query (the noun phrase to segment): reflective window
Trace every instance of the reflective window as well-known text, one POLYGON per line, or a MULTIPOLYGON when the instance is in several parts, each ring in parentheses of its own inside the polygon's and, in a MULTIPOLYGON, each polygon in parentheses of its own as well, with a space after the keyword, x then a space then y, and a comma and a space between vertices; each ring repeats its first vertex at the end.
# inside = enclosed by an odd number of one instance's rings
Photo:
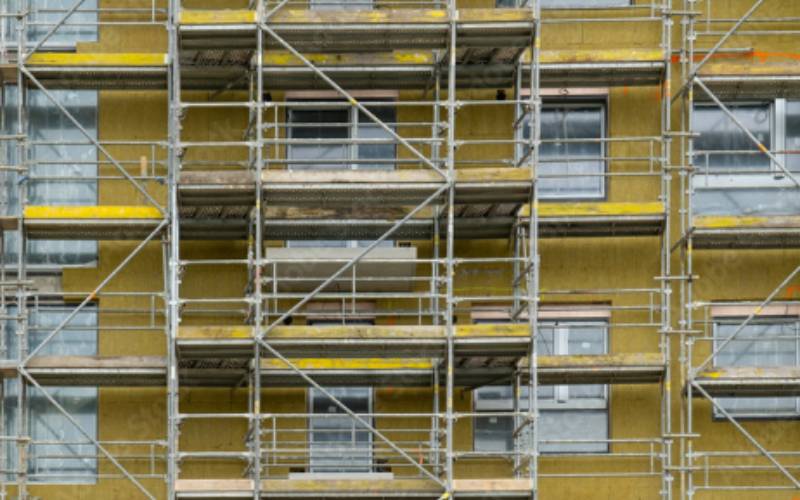
POLYGON ((778 161, 796 176, 800 175, 800 102, 777 99, 768 102, 752 103, 732 103, 725 105, 736 119, 735 121, 717 105, 702 103, 695 105, 691 129, 698 135, 694 142, 694 165, 697 173, 693 176, 694 212, 698 215, 791 215, 800 213, 800 197, 794 184, 779 166, 778 161), (747 134, 744 128, 771 151, 778 162, 772 161, 747 134))
MULTIPOLYGON (((604 176, 606 164, 604 159, 605 117, 605 107, 601 104, 552 104, 543 106, 541 113, 541 138, 538 192, 541 199, 597 199, 605 196, 605 180, 604 176)), ((530 138, 530 126, 526 120, 523 129, 522 138, 526 140, 530 138)), ((522 156, 528 155, 529 148, 524 144, 520 149, 522 156)))
MULTIPOLYGON (((77 126, 64 115, 42 91, 30 90, 27 94, 28 133, 29 139, 29 172, 24 178, 14 173, 6 173, 4 187, 7 194, 7 202, 3 209, 8 215, 18 215, 21 209, 18 188, 20 181, 25 188, 28 205, 97 205, 97 149, 77 126)), ((82 241, 28 240, 27 245, 28 264, 47 266, 78 265, 93 263, 97 257, 97 241, 82 241)), ((70 113, 93 138, 97 139, 97 92, 86 90, 52 90, 51 93, 70 113)), ((17 120, 16 106, 18 95, 16 87, 6 86, 5 91, 6 99, 5 103, 6 131, 12 134, 17 130, 17 120)), ((6 240, 6 262, 15 262, 17 256, 18 232, 8 232, 6 240)), ((9 164, 20 164, 16 147, 8 147, 6 155, 9 164)))
MULTIPOLYGON (((603 385, 562 385, 556 386, 540 386, 538 390, 540 452, 545 453, 604 453, 608 451, 608 410, 607 387, 603 385)), ((541 324, 537 341, 537 349, 540 356, 567 355, 596 355, 607 353, 607 327, 605 323, 593 322, 559 322, 541 324)), ((477 417, 475 424, 474 444, 475 450, 499 452, 514 450, 513 418, 502 416, 477 417)), ((512 388, 508 386, 493 386, 477 389, 474 394, 476 412, 500 412, 513 410, 512 388)), ((525 412, 528 404, 528 390, 523 387, 519 409, 525 412)))
MULTIPOLYGON (((302 107, 289 110, 290 137, 293 141, 288 150, 290 169, 330 170, 335 169, 393 169, 396 156, 396 148, 392 136, 375 122, 352 106, 338 108, 313 109, 302 107)), ((395 109, 390 107, 374 107, 369 110, 393 129, 396 118, 395 109)))
MULTIPOLYGON (((48 483, 94 483, 97 472, 96 449, 39 389, 31 387, 28 396, 29 407, 28 426, 32 442, 29 449, 28 474, 31 482, 48 483)), ((91 305, 84 308, 40 351, 41 355, 97 355, 97 308, 91 305)), ((92 387, 43 387, 45 391, 57 401, 93 438, 97 439, 97 389, 92 387)), ((30 313, 29 337, 31 350, 40 344, 73 310, 74 306, 63 305, 59 306, 40 306, 30 313)), ((18 423, 17 402, 18 386, 15 379, 5 380, 4 423, 10 434, 15 434, 18 423)), ((16 323, 7 320, 5 330, 6 346, 10 347, 11 357, 15 359, 17 342, 15 333, 16 323)), ((17 448, 9 442, 6 448, 7 463, 16 466, 17 448)), ((9 313, 14 314, 16 309, 11 307, 9 313)))
MULTIPOLYGON (((314 415, 310 420, 310 472, 336 473, 351 472, 372 472, 372 441, 371 432, 348 415, 329 398, 316 389, 310 389, 310 403, 311 411, 314 415)), ((372 392, 370 388, 362 387, 334 387, 326 389, 331 395, 343 403, 346 407, 371 423, 370 415, 372 404, 372 392)))
MULTIPOLYGON (((800 358, 800 323, 796 319, 776 318, 768 321, 760 320, 749 323, 717 354, 714 361, 716 366, 725 367, 757 367, 798 366, 800 358)), ((745 417, 764 418, 800 415, 800 397, 725 397, 718 399, 726 411, 736 416, 745 417)), ((736 333, 744 319, 716 321, 714 328, 715 347, 736 333)))

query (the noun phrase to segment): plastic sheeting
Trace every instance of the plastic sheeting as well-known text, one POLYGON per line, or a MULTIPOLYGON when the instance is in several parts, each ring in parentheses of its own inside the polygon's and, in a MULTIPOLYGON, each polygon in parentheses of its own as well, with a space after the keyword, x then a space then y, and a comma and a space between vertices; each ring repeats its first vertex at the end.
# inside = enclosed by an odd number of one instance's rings
MULTIPOLYGON (((84 483, 93 481, 97 471, 96 447, 87 441, 72 423, 36 388, 31 388, 29 395, 29 432, 32 440, 28 468, 31 482, 84 483)), ((97 351, 97 310, 95 306, 86 306, 41 350, 41 355, 95 355, 97 351)), ((92 436, 97 437, 97 389, 89 387, 45 387, 46 391, 92 436)), ((41 306, 30 313, 30 350, 35 349, 74 309, 69 306, 41 306)), ((17 431, 18 418, 17 405, 18 384, 16 380, 6 380, 5 384, 4 415, 5 435, 14 435, 17 431)), ((7 321, 4 331, 11 358, 17 358, 16 322, 7 321)), ((13 443, 6 443, 6 456, 11 467, 16 467, 17 449, 13 443)), ((11 307, 9 313, 13 314, 15 309, 11 307)))
MULTIPOLYGON (((27 108, 31 146, 29 150, 30 174, 24 178, 12 173, 7 174, 4 187, 6 195, 5 212, 16 216, 21 210, 17 187, 19 182, 25 182, 29 205, 97 205, 97 149, 75 125, 40 90, 32 90, 27 93, 28 104, 27 108)), ((93 241, 32 240, 27 243, 28 262, 34 265, 51 266, 91 264, 97 260, 97 243, 93 241)), ((97 138, 97 92, 88 90, 52 90, 53 95, 93 137, 97 138)), ((16 87, 8 86, 4 89, 6 98, 4 108, 7 132, 13 133, 17 128, 15 107, 18 97, 16 87)), ((6 240, 6 262, 16 262, 18 232, 8 232, 6 240)), ((18 163, 16 148, 10 148, 7 153, 9 164, 18 163)))
MULTIPOLYGON (((29 44, 34 44, 43 39, 56 24, 63 19, 67 11, 75 5, 75 0, 2 0, 7 3, 6 10, 10 12, 16 12, 23 8, 31 13, 27 19, 28 31, 27 37, 29 44)), ((98 39, 97 20, 98 0, 84 0, 80 8, 68 18, 64 25, 60 26, 45 43, 45 47, 72 47, 77 42, 92 42, 98 39)), ((6 32, 9 40, 16 40, 16 18, 8 18, 6 22, 7 28, 6 32)))

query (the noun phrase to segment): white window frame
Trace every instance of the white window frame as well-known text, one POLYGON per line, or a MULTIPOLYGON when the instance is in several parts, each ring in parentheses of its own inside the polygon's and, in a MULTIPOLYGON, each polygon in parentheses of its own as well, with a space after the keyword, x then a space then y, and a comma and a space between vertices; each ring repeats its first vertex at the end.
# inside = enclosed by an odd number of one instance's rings
MULTIPOLYGON (((777 399, 795 399, 795 410, 790 412, 780 411, 739 411, 735 409, 725 408, 728 413, 735 417, 740 418, 758 420, 771 420, 795 418, 800 418, 800 396, 784 396, 777 399)), ((759 316, 748 324, 753 325, 786 324, 794 324, 795 350, 795 366, 800 367, 800 318, 795 315, 781 315, 780 314, 759 316)), ((720 324, 740 324, 747 318, 742 316, 728 315, 713 315, 712 320, 712 348, 715 352, 718 347, 725 339, 718 334, 720 324)), ((713 420, 727 420, 723 413, 715 406, 713 406, 713 420)), ((720 365, 717 360, 719 353, 712 358, 713 367, 731 367, 731 365, 720 365)), ((734 342, 744 334, 744 330, 734 337, 734 342)), ((778 312, 776 307, 771 311, 766 312, 778 312)), ((724 405, 724 400, 719 403, 724 405)), ((772 397, 764 399, 776 399, 772 397)))
MULTIPOLYGON (((363 471, 352 471, 344 470, 339 472, 335 471, 330 467, 325 467, 321 470, 317 471, 314 470, 313 435, 315 431, 314 425, 314 397, 315 389, 311 388, 307 390, 307 401, 309 417, 308 420, 308 440, 309 448, 308 469, 310 473, 339 474, 368 473, 373 472, 375 466, 374 441, 372 432, 365 428, 359 429, 360 424, 346 413, 341 413, 341 418, 346 419, 351 423, 353 432, 365 432, 368 438, 364 455, 367 462, 363 471)), ((375 393, 374 388, 366 386, 348 386, 343 388, 356 389, 366 389, 367 393, 367 413, 372 415, 374 407, 375 393)), ((362 416, 360 417, 365 420, 369 425, 373 425, 373 420, 371 416, 362 416)), ((328 391, 335 390, 343 387, 326 387, 328 391)))
MULTIPOLYGON (((538 407, 540 412, 555 411, 596 411, 605 410, 609 427, 606 435, 610 437, 610 393, 608 384, 581 384, 585 385, 603 385, 603 398, 578 398, 570 399, 569 394, 570 385, 553 385, 553 398, 538 398, 538 407)), ((609 348, 609 338, 608 321, 598 320, 595 315, 590 314, 588 319, 584 320, 571 318, 562 321, 554 318, 540 319, 539 326, 554 326, 567 334, 561 335, 554 333, 554 355, 570 355, 568 351, 569 343, 569 327, 575 325, 584 327, 599 326, 604 327, 603 349, 606 354, 609 348)), ((478 407, 478 398, 473 396, 473 411, 477 414, 483 412, 513 411, 513 400, 502 401, 482 402, 478 407)), ((549 455, 572 454, 577 452, 568 450, 542 452, 549 455)), ((476 319, 475 323, 501 323, 500 319, 476 319)), ((576 453, 594 454, 602 454, 609 453, 609 447, 607 443, 604 451, 590 451, 576 453)), ((519 406, 520 410, 527 407, 527 396, 523 393, 519 406)), ((477 433, 474 427, 473 432, 473 449, 480 451, 476 441, 477 433)), ((596 316, 603 316, 602 312, 596 316)), ((475 427, 478 421, 476 416, 475 427)))
MULTIPOLYGON (((347 156, 345 160, 352 163, 341 162, 341 167, 328 168, 324 170, 340 170, 344 171, 351 170, 383 171, 396 170, 396 163, 387 163, 386 167, 376 168, 365 168, 360 164, 367 163, 359 160, 359 144, 350 143, 347 148, 347 156)), ((321 109, 325 111, 342 109, 348 111, 348 124, 340 128, 348 128, 348 137, 343 142, 358 136, 360 122, 359 118, 360 110, 343 100, 340 106, 326 106, 321 109)), ((290 139, 294 139, 294 128, 292 116, 293 111, 312 110, 316 108, 304 106, 297 106, 293 107, 290 100, 286 117, 288 135, 290 139)), ((305 171, 314 169, 292 167, 292 149, 298 145, 290 144, 286 147, 287 169, 293 171, 305 171)), ((392 143, 394 160, 397 161, 397 145, 392 143)), ((395 115, 395 122, 397 122, 397 106, 392 108, 395 115)), ((369 101, 365 100, 361 102, 369 109, 369 101)), ((381 105, 381 109, 388 109, 391 107, 381 105)), ((395 100, 394 96, 384 100, 395 100)), ((339 101, 340 97, 331 99, 339 101)))
MULTIPOLYGON (((705 156, 695 155, 693 161, 696 172, 695 178, 699 180, 700 187, 721 188, 768 188, 795 187, 790 179, 774 177, 783 173, 774 161, 770 160, 770 169, 761 174, 706 174, 706 165, 705 156)), ((770 125, 770 151, 778 151, 774 155, 784 166, 788 165, 788 156, 785 152, 786 148, 786 142, 787 101, 794 101, 793 99, 778 98, 766 100, 748 100, 727 102, 725 106, 761 106, 766 105, 768 109, 770 125)), ((730 119, 725 112, 714 103, 699 102, 695 104, 695 108, 709 108, 716 109, 730 119)), ((754 157, 760 153, 750 155, 754 157)))
MULTIPOLYGON (((539 192, 538 196, 541 201, 586 201, 590 200, 597 201, 606 199, 608 194, 608 175, 609 170, 608 151, 608 113, 609 105, 607 96, 597 96, 597 98, 589 98, 578 100, 546 100, 542 105, 542 114, 548 108, 580 108, 595 107, 599 109, 601 113, 600 128, 600 150, 602 169, 604 175, 601 180, 601 188, 599 193, 590 195, 558 194, 545 193, 539 192)), ((525 133, 525 127, 529 122, 527 118, 528 114, 521 109, 518 116, 524 116, 514 131, 516 144, 516 164, 528 154, 525 133)), ((540 152, 540 162, 545 157, 540 152)), ((564 182, 570 178, 562 178, 564 182)))

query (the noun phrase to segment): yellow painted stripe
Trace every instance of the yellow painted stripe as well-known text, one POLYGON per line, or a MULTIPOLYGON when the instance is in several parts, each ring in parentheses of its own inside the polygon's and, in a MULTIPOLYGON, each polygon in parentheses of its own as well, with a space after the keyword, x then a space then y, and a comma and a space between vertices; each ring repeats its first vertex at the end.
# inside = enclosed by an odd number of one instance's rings
MULTIPOLYGON (((317 370, 379 370, 402 369, 422 369, 427 370, 433 368, 433 364, 430 360, 411 359, 389 358, 384 359, 378 358, 353 359, 341 358, 333 359, 311 358, 289 360, 296 366, 302 369, 317 370)), ((262 360, 262 368, 269 369, 287 369, 287 367, 282 361, 275 359, 262 360)))
POLYGON ((32 66, 133 66, 137 67, 148 66, 164 66, 168 63, 166 54, 152 53, 35 53, 28 59, 28 64, 32 66))
MULTIPOLYGON (((636 203, 592 202, 584 203, 539 203, 538 208, 539 216, 543 218, 552 217, 576 217, 599 216, 647 215, 660 215, 664 213, 664 207, 662 203, 658 202, 636 203)), ((529 206, 524 206, 520 212, 521 216, 528 216, 530 212, 529 206)))
POLYGON ((694 227, 702 229, 740 228, 753 227, 800 227, 800 217, 796 216, 702 216, 694 218, 694 227))
POLYGON ((155 207, 145 206, 27 206, 24 211, 24 219, 161 219, 161 214, 155 207))
POLYGON ((180 23, 186 25, 234 24, 251 24, 256 22, 256 11, 248 10, 238 10, 229 9, 225 10, 185 10, 181 12, 180 19, 180 23))

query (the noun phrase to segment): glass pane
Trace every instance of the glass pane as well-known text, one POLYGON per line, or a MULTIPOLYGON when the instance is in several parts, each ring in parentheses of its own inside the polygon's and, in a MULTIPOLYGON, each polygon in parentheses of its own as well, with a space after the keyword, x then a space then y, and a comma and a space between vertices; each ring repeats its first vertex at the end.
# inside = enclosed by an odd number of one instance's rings
MULTIPOLYGON (((32 90, 27 92, 31 166, 26 182, 28 202, 33 205, 97 205, 97 149, 89 140, 52 102, 42 91, 32 90)), ((79 241, 31 240, 27 242, 28 260, 29 264, 50 265, 77 265, 96 262, 97 241, 79 241)), ((97 91, 52 90, 51 93, 69 112, 93 138, 97 139, 97 91)), ((5 177, 5 187, 9 202, 3 209, 9 214, 19 214, 20 208, 17 186, 21 179, 16 175, 10 174, 5 177)), ((14 133, 17 126, 14 108, 19 97, 15 87, 7 86, 6 90, 6 102, 7 132, 14 133)), ((18 232, 9 232, 5 241, 6 262, 15 262, 18 242, 18 232)), ((16 148, 9 148, 6 159, 12 164, 19 163, 16 148)))
POLYGON ((292 139, 308 140, 308 143, 292 144, 289 148, 289 159, 299 161, 290 165, 290 169, 335 169, 350 168, 348 163, 341 161, 337 162, 332 160, 345 160, 349 159, 348 148, 345 142, 329 144, 313 144, 314 139, 349 139, 349 109, 324 109, 320 110, 306 109, 296 109, 289 112, 291 124, 290 135, 292 139))
MULTIPOLYGON (((44 356, 51 355, 95 355, 97 351, 97 308, 93 305, 87 305, 71 318, 61 331, 54 336, 43 348, 39 354, 44 356)), ((29 311, 29 353, 38 346, 74 311, 75 307, 66 305, 55 307, 42 307, 29 311)), ((16 334, 17 322, 12 320, 5 321, 7 359, 16 359, 18 355, 18 338, 16 334)), ((16 314, 17 308, 9 305, 8 310, 10 315, 16 314)))
POLYGON ((540 449, 542 453, 604 453, 608 451, 608 421, 608 413, 604 410, 599 411, 571 410, 566 411, 556 410, 541 411, 539 420, 540 430, 540 449))
MULTIPOLYGON (((22 5, 30 9, 30 15, 28 19, 28 44, 33 45, 43 39, 64 17, 75 4, 77 0, 3 0, 8 2, 8 12, 17 12, 22 5)), ((64 23, 45 42, 44 47, 62 46, 73 47, 78 42, 92 42, 98 40, 97 13, 97 0, 84 0, 79 9, 68 17, 64 23)), ((6 21, 9 40, 16 40, 16 19, 10 18, 6 21)))
MULTIPOLYGON (((717 106, 695 106, 692 126, 693 132, 700 135, 694 141, 695 156, 694 164, 701 172, 708 167, 710 171, 747 170, 761 170, 768 171, 770 167, 770 159, 759 151, 758 147, 734 121, 717 106)), ((728 109, 764 146, 771 147, 771 109, 769 104, 745 105, 728 105, 728 109)))
POLYGON ((787 113, 786 120, 786 132, 785 147, 787 152, 786 157, 786 168, 794 172, 800 172, 800 101, 787 101, 786 106, 787 113))
POLYGON ((311 10, 369 10, 373 8, 373 0, 310 0, 311 10))
POLYGON ((474 442, 475 450, 479 451, 498 452, 509 451, 513 449, 513 417, 505 417, 491 416, 489 417, 479 417, 475 419, 474 442))
MULTIPOLYGON (((589 325, 571 324, 569 328, 568 351, 569 355, 600 355, 606 353, 606 330, 605 326, 597 325, 589 325)), ((570 399, 605 398, 605 385, 572 385, 568 389, 570 399)))
MULTIPOLYGON (((393 142, 382 144, 362 144, 358 146, 358 162, 355 168, 374 169, 384 169, 389 170, 394 168, 393 162, 396 156, 396 147, 390 134, 370 118, 359 111, 358 118, 357 137, 361 139, 374 139, 393 142), (390 160, 389 162, 374 160, 390 160)), ((381 107, 382 108, 370 108, 371 112, 377 116, 381 121, 389 125, 391 129, 396 130, 393 124, 396 120, 396 114, 394 109, 381 107)))
MULTIPOLYGON (((311 468, 312 472, 369 472, 371 468, 371 433, 349 416, 341 416, 313 417, 310 422, 311 468)), ((352 411, 358 414, 368 414, 370 410, 371 389, 365 388, 338 387, 325 389, 352 411)), ((312 389, 311 396, 312 413, 319 415, 340 415, 344 413, 336 404, 316 389, 312 389)))
MULTIPOLYGON (((549 106, 542 109, 542 144, 540 149, 539 184, 539 193, 542 198, 597 198, 604 196, 604 177, 603 144, 597 140, 603 138, 604 110, 598 106, 575 107, 559 106, 549 106), (584 143, 580 139, 590 140, 584 143)), ((523 132, 526 139, 531 135, 527 124, 523 132)))
MULTIPOLYGON (((765 323, 752 323, 744 327, 718 354, 714 361, 717 366, 742 366, 757 367, 780 366, 796 366, 798 358, 797 346, 798 324, 792 321, 765 323)), ((797 414, 798 397, 777 397, 761 398, 743 397, 739 398, 725 397, 718 399, 723 407, 734 415, 767 416, 778 414, 797 414)), ((715 328, 715 345, 732 336, 738 329, 741 322, 729 322, 727 323, 718 323, 715 328)))

